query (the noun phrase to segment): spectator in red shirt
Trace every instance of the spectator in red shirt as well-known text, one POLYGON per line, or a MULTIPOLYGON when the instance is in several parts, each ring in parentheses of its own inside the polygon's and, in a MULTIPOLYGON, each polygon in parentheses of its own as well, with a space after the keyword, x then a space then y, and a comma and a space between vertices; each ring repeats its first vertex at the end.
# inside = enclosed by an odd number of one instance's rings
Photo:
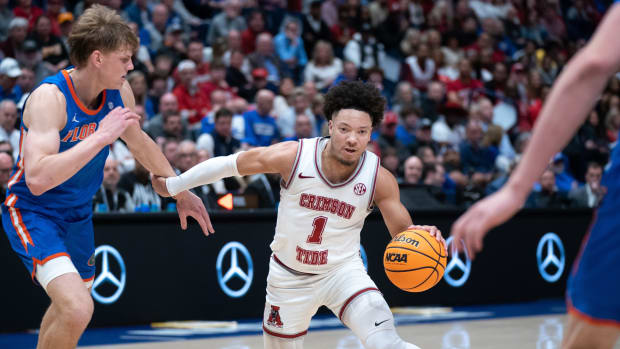
MULTIPOLYGON (((204 45, 201 40, 194 39, 188 43, 187 48, 187 58, 192 61, 196 64, 196 74, 193 81, 197 84, 203 83, 209 80, 209 76, 210 68, 209 63, 205 61, 204 56, 204 45)), ((173 77, 176 85, 180 83, 180 77, 179 79, 178 69, 175 69, 173 73, 173 77)))
POLYGON ((28 28, 30 32, 33 29, 36 19, 40 16, 44 14, 44 11, 40 8, 36 6, 32 5, 32 0, 17 0, 17 6, 13 9, 14 17, 21 17, 27 19, 29 23, 29 27, 28 28))
MULTIPOLYGON (((213 63, 211 66, 210 77, 209 81, 199 85, 199 88, 203 91, 206 96, 211 96, 212 92, 216 90, 221 90, 227 94, 227 99, 237 96, 236 95, 232 88, 228 84, 225 79, 226 75, 226 66, 220 63, 213 63)), ((211 102, 209 99, 209 105, 211 102)))
POLYGON ((465 108, 468 108, 472 100, 474 100, 481 94, 483 87, 482 81, 472 78, 472 69, 471 62, 467 59, 462 59, 459 63, 459 78, 447 84, 447 95, 449 101, 460 104, 465 108))
POLYGON ((197 87, 194 82, 193 79, 196 73, 196 64, 190 60, 182 60, 178 66, 178 70, 181 83, 174 88, 173 93, 178 98, 179 109, 183 118, 187 120, 190 126, 198 123, 207 114, 210 109, 210 106, 208 97, 203 90, 197 87))
POLYGON ((265 21, 263 13, 259 10, 255 10, 250 14, 248 22, 248 27, 241 33, 242 47, 242 53, 247 54, 254 52, 256 48, 256 39, 259 34, 266 31, 265 26, 265 21))
POLYGON ((62 35, 58 18, 64 6, 64 0, 48 0, 45 15, 50 19, 52 27, 52 34, 59 37, 62 35))
POLYGON ((477 41, 465 49, 472 49, 478 52, 478 54, 481 54, 483 50, 488 49, 492 50, 492 57, 493 63, 501 62, 505 61, 506 58, 504 53, 496 47, 495 40, 490 34, 486 32, 481 32, 477 40, 477 41))

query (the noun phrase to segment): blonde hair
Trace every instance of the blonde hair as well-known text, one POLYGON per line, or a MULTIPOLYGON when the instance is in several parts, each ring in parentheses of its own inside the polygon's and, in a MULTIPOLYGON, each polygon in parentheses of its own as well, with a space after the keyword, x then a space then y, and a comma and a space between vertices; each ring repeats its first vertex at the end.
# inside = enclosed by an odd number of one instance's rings
POLYGON ((101 5, 93 5, 82 14, 74 25, 68 39, 70 51, 70 57, 72 64, 79 68, 85 66, 92 52, 98 50, 106 53, 127 47, 135 52, 139 46, 139 40, 128 24, 113 10, 101 5))
POLYGON ((500 143, 503 136, 503 129, 499 126, 492 124, 493 125, 489 125, 487 131, 484 135, 482 141, 482 145, 485 147, 491 146, 491 145, 495 146, 499 146, 500 143))
POLYGON ((333 49, 332 44, 328 42, 323 40, 319 40, 315 45, 313 51, 313 57, 312 59, 315 65, 318 65, 318 56, 319 48, 322 46, 327 47, 329 51, 329 57, 326 62, 321 62, 321 65, 330 65, 333 63, 334 57, 333 49))

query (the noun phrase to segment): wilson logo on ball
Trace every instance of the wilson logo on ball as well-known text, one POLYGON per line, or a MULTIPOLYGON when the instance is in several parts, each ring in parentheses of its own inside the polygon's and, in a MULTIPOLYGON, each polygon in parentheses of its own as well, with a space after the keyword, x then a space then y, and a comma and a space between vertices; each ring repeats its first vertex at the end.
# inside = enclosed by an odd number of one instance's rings
POLYGON ((363 195, 366 191, 366 187, 363 183, 359 183, 354 186, 354 193, 358 195, 363 195))
POLYGON ((386 261, 393 262, 407 263, 407 254, 389 253, 388 252, 385 256, 386 261))
POLYGON ((393 241, 396 242, 403 242, 414 246, 417 247, 419 246, 419 241, 406 236, 407 235, 399 235, 395 237, 393 241))

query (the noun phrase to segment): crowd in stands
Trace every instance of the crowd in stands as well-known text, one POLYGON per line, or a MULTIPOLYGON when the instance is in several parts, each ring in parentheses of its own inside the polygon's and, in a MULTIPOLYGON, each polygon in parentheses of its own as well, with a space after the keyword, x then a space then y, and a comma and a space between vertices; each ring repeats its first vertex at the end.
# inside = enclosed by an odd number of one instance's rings
MULTIPOLYGON (((91 5, 98 2, 114 9, 129 22, 141 42, 133 60, 135 69, 126 77, 133 90, 144 131, 154 139, 179 173, 206 159, 277 142, 327 135, 327 123, 323 114, 324 93, 336 83, 360 79, 375 85, 388 101, 383 121, 374 131, 369 149, 379 155, 382 163, 401 183, 401 199, 409 208, 466 207, 501 187, 521 157, 551 86, 569 60, 586 43, 612 1, 606 0, 107 0, 0 0, 0 181, 6 186, 12 164, 18 156, 20 114, 29 93, 47 76, 70 66, 67 41, 73 22, 91 5)), ((555 155, 527 201, 526 208, 594 207, 606 191, 600 179, 620 129, 620 74, 611 79, 583 126, 562 152, 555 155)), ((98 212, 175 211, 175 201, 159 197, 150 186, 149 175, 120 140, 111 145, 101 190, 94 198, 93 208, 98 212)), ((229 179, 193 189, 210 210, 218 209, 217 199, 228 193, 238 195, 255 207, 272 208, 278 205, 280 177, 271 174, 229 179)))

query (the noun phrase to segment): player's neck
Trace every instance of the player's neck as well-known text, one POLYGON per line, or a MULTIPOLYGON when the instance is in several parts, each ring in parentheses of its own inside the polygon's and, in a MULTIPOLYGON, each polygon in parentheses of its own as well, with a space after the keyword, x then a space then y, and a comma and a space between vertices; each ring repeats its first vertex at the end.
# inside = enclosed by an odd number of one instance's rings
POLYGON ((352 165, 348 165, 341 162, 331 150, 331 145, 329 142, 325 147, 321 153, 321 159, 320 170, 327 178, 331 183, 340 183, 348 179, 353 173, 358 166, 359 160, 352 165))
POLYGON ((93 104, 97 104, 99 94, 104 90, 97 82, 97 79, 93 79, 93 73, 89 72, 84 69, 74 69, 70 74, 74 87, 77 96, 84 105, 90 108, 95 108, 97 107, 93 104))

